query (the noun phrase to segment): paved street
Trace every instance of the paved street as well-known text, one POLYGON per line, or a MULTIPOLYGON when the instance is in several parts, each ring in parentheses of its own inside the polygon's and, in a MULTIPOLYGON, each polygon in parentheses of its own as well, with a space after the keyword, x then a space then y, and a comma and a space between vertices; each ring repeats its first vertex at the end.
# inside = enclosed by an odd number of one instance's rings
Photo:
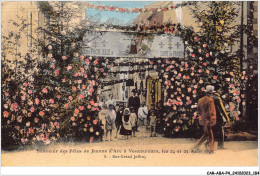
POLYGON ((258 161, 257 141, 230 141, 225 143, 226 150, 216 150, 214 154, 209 154, 205 152, 205 146, 201 145, 201 150, 196 153, 192 150, 192 146, 195 144, 196 140, 192 139, 182 139, 184 138, 170 139, 159 136, 151 138, 149 137, 143 138, 137 137, 126 140, 118 139, 114 138, 113 141, 107 141, 96 143, 73 143, 53 144, 37 150, 8 152, 2 151, 2 165, 5 166, 256 166, 258 161))

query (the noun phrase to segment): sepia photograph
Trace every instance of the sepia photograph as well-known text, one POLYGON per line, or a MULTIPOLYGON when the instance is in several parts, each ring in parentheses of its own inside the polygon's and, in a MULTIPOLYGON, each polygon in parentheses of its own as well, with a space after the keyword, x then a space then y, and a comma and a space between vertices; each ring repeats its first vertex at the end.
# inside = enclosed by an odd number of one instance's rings
MULTIPOLYGON (((149 166, 172 167, 259 167, 258 152, 258 1, 1 1, 1 167, 40 166, 93 166, 97 167, 118 166, 151 167, 149 166)), ((252 172, 241 169, 237 172, 226 170, 222 172, 230 175, 259 175, 259 169, 252 172)), ((220 174, 209 170, 206 175, 220 174)))

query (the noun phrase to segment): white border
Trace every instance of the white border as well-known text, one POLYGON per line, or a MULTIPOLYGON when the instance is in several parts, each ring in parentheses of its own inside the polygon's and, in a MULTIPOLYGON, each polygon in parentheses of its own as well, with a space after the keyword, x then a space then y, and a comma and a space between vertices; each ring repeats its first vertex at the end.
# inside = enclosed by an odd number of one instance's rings
MULTIPOLYGON (((125 167, 0 167, 0 175, 23 175, 27 176, 32 175, 207 175, 207 171, 212 171, 216 172, 220 171, 225 172, 230 172, 230 173, 238 171, 249 171, 252 173, 255 171, 259 171, 259 167, 184 167, 125 167)), ((260 16, 259 11, 260 4, 258 1, 258 21, 260 16)), ((259 156, 259 147, 258 150, 258 166, 260 165, 259 156)), ((258 137, 259 135, 259 131, 260 123, 258 120, 258 137)), ((259 104, 259 92, 258 88, 258 106, 259 104)), ((115 0, 101 0, 104 1, 117 1, 115 0)), ((1 0, 4 1, 15 1, 13 0, 1 0)), ((260 42, 258 39, 258 46, 260 46, 260 42)), ((258 110, 258 117, 260 117, 260 113, 258 110)), ((153 0, 142 0, 145 1, 155 1, 153 0)), ((260 146, 260 143, 258 139, 258 146, 260 146)), ((132 1, 141 1, 139 0, 129 0, 132 1)), ((259 48, 258 50, 258 59, 259 57, 259 48)), ((258 62, 258 71, 260 67, 258 62)), ((159 1, 166 1, 164 0, 156 0, 159 1)), ((258 38, 259 36, 259 29, 258 31, 258 38)), ((258 81, 260 77, 258 74, 258 81)), ((21 1, 27 1, 25 0, 18 0, 21 1)), ((94 0, 87 0, 90 1, 96 1, 94 0)), ((251 1, 249 0, 242 0, 245 1, 251 1)), ((258 24, 258 30, 259 28, 259 22, 258 24)), ((41 1, 39 0, 33 0, 36 1, 41 1)), ((77 0, 80 1, 85 1, 83 0, 77 0)), ((174 0, 179 1, 181 0, 174 0)), ((195 1, 197 0, 190 0, 195 1)), ((1 166, 1 159, 0 164, 1 166)), ((62 1, 68 1, 64 0, 62 1)), ((207 1, 203 0, 201 1, 207 1)), ((0 15, 1 18, 1 12, 0 15)), ((1 139, 0 142, 1 145, 1 139)))

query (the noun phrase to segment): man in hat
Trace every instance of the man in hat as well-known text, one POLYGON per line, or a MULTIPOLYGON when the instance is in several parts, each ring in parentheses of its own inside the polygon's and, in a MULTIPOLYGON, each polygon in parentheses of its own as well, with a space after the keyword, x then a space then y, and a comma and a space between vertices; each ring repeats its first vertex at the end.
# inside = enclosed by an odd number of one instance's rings
POLYGON ((209 150, 212 154, 214 151, 214 138, 212 128, 216 123, 216 111, 214 103, 214 101, 212 98, 214 91, 214 86, 209 85, 207 86, 206 87, 206 95, 200 99, 199 98, 198 105, 198 110, 199 120, 199 124, 203 126, 203 130, 204 132, 202 136, 198 141, 195 146, 195 148, 198 148, 207 138, 209 142, 209 150))
POLYGON ((138 92, 134 89, 131 91, 133 92, 133 96, 129 97, 128 103, 128 107, 133 107, 134 110, 137 115, 138 111, 138 110, 140 106, 140 98, 138 96, 138 92))
POLYGON ((216 124, 213 128, 214 135, 218 142, 218 149, 224 149, 224 125, 228 122, 230 122, 230 120, 224 107, 223 104, 222 100, 219 93, 214 91, 213 91, 214 93, 212 97, 213 98, 216 110, 216 124))

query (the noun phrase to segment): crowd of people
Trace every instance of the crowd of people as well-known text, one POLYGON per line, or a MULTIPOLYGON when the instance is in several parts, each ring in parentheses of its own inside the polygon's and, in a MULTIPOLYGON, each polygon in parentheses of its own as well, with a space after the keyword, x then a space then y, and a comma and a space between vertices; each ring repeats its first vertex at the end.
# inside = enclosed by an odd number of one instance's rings
MULTIPOLYGON (((110 135, 110 141, 114 140, 113 139, 113 132, 115 132, 115 139, 122 135, 124 139, 128 139, 131 137, 136 137, 136 132, 139 132, 139 137, 144 137, 148 126, 150 127, 150 137, 156 137, 156 125, 158 113, 152 110, 149 112, 145 102, 140 102, 137 92, 133 91, 134 95, 129 98, 126 108, 122 103, 116 109, 116 103, 111 95, 108 101, 104 104, 99 116, 100 119, 104 125, 105 133, 105 139, 107 142, 110 135)), ((203 134, 194 147, 194 149, 198 149, 201 144, 206 140, 206 145, 209 151, 213 153, 214 151, 214 136, 218 143, 218 149, 224 149, 224 125, 230 121, 226 111, 225 110, 220 94, 215 91, 215 87, 211 85, 207 85, 205 92, 205 96, 198 100, 198 111, 199 123, 203 128, 203 134)), ((167 116, 171 116, 174 112, 170 112, 167 116)))
POLYGON ((123 137, 123 139, 128 139, 131 137, 136 137, 136 132, 140 132, 138 137, 146 137, 145 133, 148 125, 151 126, 151 137, 155 137, 156 116, 151 110, 151 115, 148 121, 148 108, 144 102, 140 102, 137 92, 133 91, 134 95, 128 99, 127 107, 122 104, 118 105, 120 106, 116 106, 116 102, 113 100, 113 96, 110 94, 109 100, 105 103, 102 104, 102 110, 100 111, 99 118, 103 125, 104 123, 105 135, 105 140, 108 141, 108 138, 111 142, 113 139, 113 134, 115 131, 115 138, 118 138, 121 134, 123 137))

